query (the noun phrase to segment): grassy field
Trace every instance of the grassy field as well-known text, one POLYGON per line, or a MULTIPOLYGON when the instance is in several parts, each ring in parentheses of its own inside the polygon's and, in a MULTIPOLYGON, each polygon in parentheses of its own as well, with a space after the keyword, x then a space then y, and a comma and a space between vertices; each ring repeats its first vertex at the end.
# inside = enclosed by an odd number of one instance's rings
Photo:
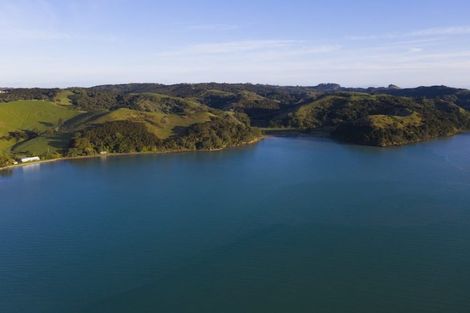
POLYGON ((60 135, 40 136, 32 139, 18 144, 12 148, 12 152, 16 154, 21 156, 36 155, 43 155, 63 152, 67 147, 68 143, 70 139, 70 136, 66 134, 58 134, 60 135))
POLYGON ((59 105, 63 105, 67 106, 72 104, 70 98, 69 100, 69 96, 73 95, 73 92, 69 90, 62 90, 58 92, 54 99, 54 102, 59 105))
POLYGON ((18 130, 31 130, 35 129, 42 131, 52 127, 56 127, 60 119, 64 121, 79 114, 80 112, 69 108, 65 108, 48 101, 28 100, 0 103, 0 136, 6 135, 8 132, 18 130))
POLYGON ((381 128, 394 128, 401 129, 408 126, 418 126, 422 125, 422 118, 418 113, 414 112, 408 116, 399 116, 377 115, 369 115, 369 119, 374 127, 381 128))
MULTIPOLYGON (((24 100, 18 101, 4 103, 0 103, 0 137, 7 136, 9 132, 24 130, 34 130, 40 132, 57 127, 60 120, 64 121, 77 115, 81 112, 66 107, 57 105, 49 101, 24 100)), ((0 139, 0 151, 8 153, 16 143, 14 140, 8 140, 4 139, 0 139)))
POLYGON ((67 101, 68 91, 61 91, 54 102, 33 100, 29 101, 17 101, 0 104, 0 139, 0 153, 18 157, 36 155, 42 156, 63 152, 66 148, 73 133, 93 125, 114 121, 127 120, 144 123, 149 130, 159 138, 164 139, 176 133, 180 128, 184 128, 194 124, 209 121, 213 114, 200 108, 195 102, 194 106, 189 100, 186 113, 176 114, 168 114, 160 112, 146 112, 123 108, 108 112, 98 112, 88 113, 74 110, 67 101), (6 139, 10 132, 27 130, 38 132, 39 136, 32 139, 17 142, 13 139, 6 139), (60 135, 54 131, 62 123, 60 135))
POLYGON ((193 124, 209 121, 212 114, 208 112, 199 112, 187 115, 168 114, 153 112, 145 112, 137 111, 125 108, 119 109, 100 116, 94 120, 89 121, 86 123, 98 124, 112 121, 127 120, 139 122, 144 122, 148 129, 158 137, 158 138, 163 139, 167 138, 172 135, 176 131, 178 127, 187 127, 193 124))
POLYGON ((13 140, 0 139, 0 155, 8 154, 10 151, 11 147, 15 145, 17 141, 13 140))

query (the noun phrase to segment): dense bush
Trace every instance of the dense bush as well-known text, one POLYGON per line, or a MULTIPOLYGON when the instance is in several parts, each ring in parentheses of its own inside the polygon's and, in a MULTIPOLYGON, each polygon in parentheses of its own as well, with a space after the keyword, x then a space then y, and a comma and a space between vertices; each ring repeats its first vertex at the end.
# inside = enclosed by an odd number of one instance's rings
POLYGON ((57 89, 52 89, 30 88, 31 89, 25 88, 18 88, 16 89, 9 89, 5 92, 0 94, 0 102, 6 102, 20 100, 52 100, 55 96, 59 90, 57 89))
POLYGON ((240 145, 252 141, 261 135, 260 131, 250 127, 248 119, 243 120, 242 114, 238 119, 228 114, 221 118, 215 118, 208 122, 193 125, 185 129, 181 135, 171 137, 164 142, 165 149, 172 150, 208 150, 240 145))
POLYGON ((119 153, 136 152, 155 151, 160 144, 160 140, 148 131, 144 124, 128 121, 115 121, 113 122, 108 122, 98 126, 77 133, 72 140, 68 154, 71 156, 86 155, 92 155, 103 151, 110 152, 119 153))
POLYGON ((104 151, 112 153, 144 152, 153 151, 203 150, 218 149, 243 144, 251 141, 260 136, 260 132, 254 129, 249 126, 249 119, 243 115, 238 115, 226 114, 222 117, 217 117, 208 122, 193 125, 183 130, 179 133, 165 140, 161 140, 147 130, 146 126, 142 123, 127 121, 120 121, 108 122, 76 133, 71 142, 68 154, 70 156, 93 155, 104 151))
POLYGON ((12 159, 7 156, 0 154, 0 168, 3 167, 7 166, 12 164, 12 159))
POLYGON ((326 95, 315 102, 297 111, 285 116, 283 120, 279 120, 281 125, 307 130, 319 129, 328 130, 337 138, 355 143, 382 146, 403 144, 425 140, 436 137, 453 135, 460 131, 470 129, 470 113, 448 99, 441 98, 433 99, 422 98, 418 99, 385 95, 377 95, 342 93, 337 93, 333 95, 326 95), (374 116, 383 116, 385 120, 390 119, 405 119, 409 116, 419 116, 419 123, 413 123, 406 125, 373 123, 370 118, 374 116))

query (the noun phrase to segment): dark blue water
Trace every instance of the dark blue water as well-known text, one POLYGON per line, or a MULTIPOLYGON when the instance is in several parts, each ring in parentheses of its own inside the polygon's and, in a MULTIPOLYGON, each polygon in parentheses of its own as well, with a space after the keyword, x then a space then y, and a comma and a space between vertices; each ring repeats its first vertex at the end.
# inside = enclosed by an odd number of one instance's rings
POLYGON ((60 162, 17 169, 0 177, 0 312, 52 313, 57 312, 241 312, 359 312, 363 313, 398 312, 470 312, 470 134, 452 138, 399 148, 385 149, 344 145, 318 138, 269 138, 255 146, 220 152, 137 156, 60 162))

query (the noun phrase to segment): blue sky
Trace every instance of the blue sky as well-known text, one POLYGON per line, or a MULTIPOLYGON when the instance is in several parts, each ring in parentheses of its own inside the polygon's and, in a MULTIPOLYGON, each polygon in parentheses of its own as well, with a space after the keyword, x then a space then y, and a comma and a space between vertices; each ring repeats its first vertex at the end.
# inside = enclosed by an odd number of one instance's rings
POLYGON ((0 0, 0 86, 50 87, 85 86, 109 83, 148 82, 172 83, 185 82, 246 82, 288 85, 312 85, 324 82, 336 82, 346 86, 379 86, 393 83, 405 87, 440 84, 470 88, 470 2, 462 0, 437 1, 433 0, 384 1, 378 0, 309 0, 272 1, 262 0, 240 1, 128 0, 0 0))

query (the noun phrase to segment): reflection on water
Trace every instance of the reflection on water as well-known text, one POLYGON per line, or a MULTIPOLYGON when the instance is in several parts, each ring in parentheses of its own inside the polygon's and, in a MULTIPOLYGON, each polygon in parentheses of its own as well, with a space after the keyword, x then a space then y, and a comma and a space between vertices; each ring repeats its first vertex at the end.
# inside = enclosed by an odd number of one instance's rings
POLYGON ((0 170, 0 177, 8 177, 13 175, 13 170, 11 169, 2 169, 4 170, 0 170))
POLYGON ((40 163, 30 163, 32 164, 27 164, 22 166, 20 169, 25 172, 29 172, 38 171, 40 169, 41 165, 40 163))

